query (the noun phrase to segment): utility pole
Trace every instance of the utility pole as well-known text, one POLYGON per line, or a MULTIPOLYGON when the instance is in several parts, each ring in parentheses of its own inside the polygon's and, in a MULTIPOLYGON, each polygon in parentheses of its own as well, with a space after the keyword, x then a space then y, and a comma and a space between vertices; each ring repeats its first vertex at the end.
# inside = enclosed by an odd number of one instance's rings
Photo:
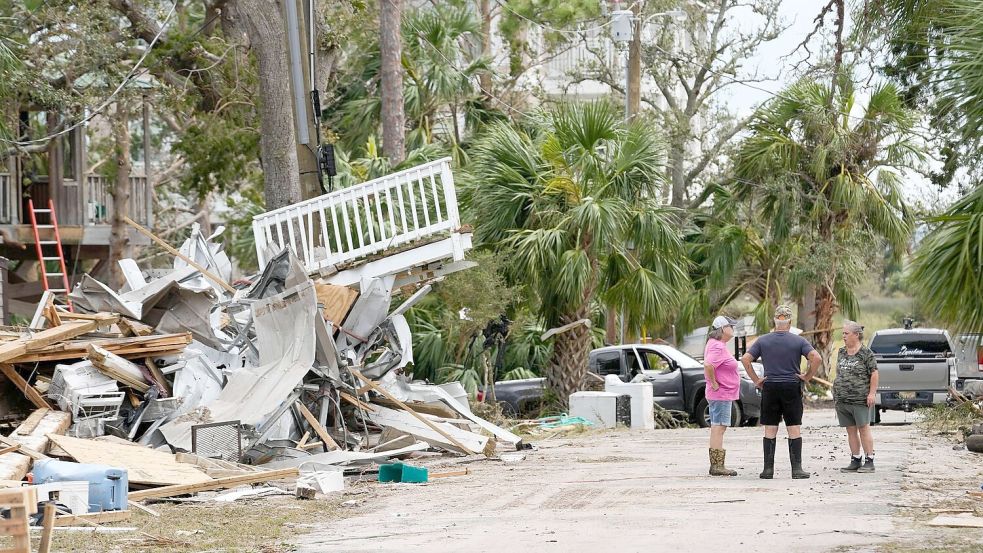
POLYGON ((626 92, 627 99, 626 114, 626 119, 630 121, 640 111, 641 83, 641 22, 640 18, 641 8, 641 2, 634 2, 632 9, 633 15, 631 20, 632 28, 632 35, 628 50, 628 58, 626 92))
POLYGON ((309 62, 307 54, 311 48, 310 41, 315 40, 313 20, 313 2, 309 0, 285 0, 285 8, 290 69, 291 94, 297 139, 297 154, 302 197, 308 199, 318 196, 322 193, 318 177, 318 162, 317 155, 318 131, 312 103, 310 99, 310 91, 314 90, 312 70, 314 64, 309 62))

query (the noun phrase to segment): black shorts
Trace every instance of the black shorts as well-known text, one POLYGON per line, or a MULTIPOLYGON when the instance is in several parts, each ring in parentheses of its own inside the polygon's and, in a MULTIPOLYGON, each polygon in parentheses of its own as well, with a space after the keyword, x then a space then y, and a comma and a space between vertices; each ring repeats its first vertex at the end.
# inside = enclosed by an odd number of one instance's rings
POLYGON ((802 382, 787 383, 781 382, 766 382, 762 386, 760 424, 766 426, 778 426, 783 419, 786 426, 797 426, 801 425, 803 413, 802 382))

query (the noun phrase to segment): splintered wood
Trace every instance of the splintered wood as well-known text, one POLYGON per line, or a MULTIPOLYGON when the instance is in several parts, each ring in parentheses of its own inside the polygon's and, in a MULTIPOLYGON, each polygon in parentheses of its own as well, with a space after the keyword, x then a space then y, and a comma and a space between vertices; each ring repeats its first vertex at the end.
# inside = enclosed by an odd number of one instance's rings
POLYGON ((49 444, 49 435, 63 434, 71 424, 71 414, 47 409, 40 409, 33 412, 11 435, 0 442, 7 446, 19 444, 21 447, 15 452, 6 453, 0 456, 0 480, 22 480, 31 467, 32 456, 26 455, 29 451, 42 457, 49 444))
POLYGON ((150 388, 139 367, 133 363, 106 350, 94 344, 90 344, 87 349, 89 359, 100 372, 113 379, 140 392, 147 392, 150 388))

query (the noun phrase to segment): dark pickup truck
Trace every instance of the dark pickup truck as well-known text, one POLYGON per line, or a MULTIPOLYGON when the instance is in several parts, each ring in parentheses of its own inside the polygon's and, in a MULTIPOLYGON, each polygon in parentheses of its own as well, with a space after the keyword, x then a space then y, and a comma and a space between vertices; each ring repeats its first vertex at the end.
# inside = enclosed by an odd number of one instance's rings
MULTIPOLYGON (((612 373, 627 383, 639 375, 645 381, 652 382, 654 403, 666 409, 688 412, 695 422, 704 427, 709 425, 708 404, 704 397, 706 382, 702 363, 668 345, 640 344, 629 344, 596 349, 590 352, 588 370, 602 377, 612 373)), ((496 398, 506 413, 513 415, 527 410, 529 406, 538 404, 543 394, 544 378, 497 382, 495 386, 496 398)), ((740 398, 734 405, 733 426, 743 425, 756 426, 760 413, 760 392, 746 376, 741 368, 741 385, 740 398)))

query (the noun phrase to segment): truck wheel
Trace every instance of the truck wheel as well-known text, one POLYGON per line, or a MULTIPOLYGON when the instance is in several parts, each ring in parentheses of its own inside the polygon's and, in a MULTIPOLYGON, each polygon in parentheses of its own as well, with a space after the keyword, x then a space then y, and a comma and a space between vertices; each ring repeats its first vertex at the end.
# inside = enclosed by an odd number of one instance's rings
POLYGON ((735 401, 732 403, 731 426, 735 428, 742 426, 743 418, 743 412, 739 402, 735 401))
POLYGON ((966 438, 965 442, 966 448, 970 451, 979 453, 983 453, 983 435, 971 435, 966 438))
POLYGON ((706 428, 710 426, 709 404, 708 401, 704 396, 697 405, 694 415, 695 422, 701 427, 706 428))

